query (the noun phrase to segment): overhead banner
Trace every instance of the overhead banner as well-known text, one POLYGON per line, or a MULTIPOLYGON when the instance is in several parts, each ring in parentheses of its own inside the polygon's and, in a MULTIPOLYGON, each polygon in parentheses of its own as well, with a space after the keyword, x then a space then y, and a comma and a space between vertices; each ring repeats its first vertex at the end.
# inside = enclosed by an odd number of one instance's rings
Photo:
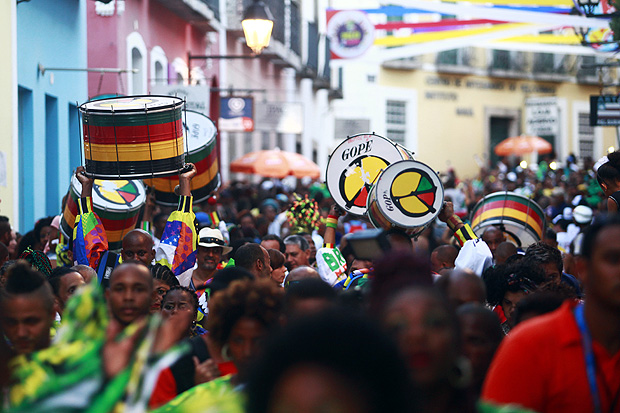
POLYGON ((254 131, 254 112, 253 97, 222 97, 220 101, 220 116, 218 126, 220 131, 235 132, 250 132, 254 131))

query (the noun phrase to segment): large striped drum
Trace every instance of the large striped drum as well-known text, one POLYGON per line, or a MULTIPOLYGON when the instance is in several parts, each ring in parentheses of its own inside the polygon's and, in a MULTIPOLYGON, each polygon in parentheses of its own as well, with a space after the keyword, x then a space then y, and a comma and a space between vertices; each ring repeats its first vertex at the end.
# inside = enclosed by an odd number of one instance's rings
MULTIPOLYGON (((192 180, 191 189, 195 203, 205 201, 220 185, 220 177, 216 146, 216 138, 217 130, 210 118, 198 112, 186 110, 183 122, 183 127, 188 148, 188 153, 186 157, 186 162, 194 163, 198 173, 192 180)), ((175 176, 145 180, 145 184, 153 188, 157 203, 168 206, 176 206, 178 202, 178 196, 173 193, 179 179, 175 176)))
POLYGON ((184 101, 180 98, 168 96, 129 96, 95 100, 82 104, 79 109, 82 116, 85 166, 86 174, 91 177, 102 179, 136 179, 175 175, 183 168, 185 156, 183 139, 182 116, 184 101))
POLYGON ((386 138, 380 136, 374 134, 360 134, 349 137, 336 147, 330 157, 326 172, 326 183, 329 191, 337 205, 354 215, 365 215, 367 211, 367 200, 369 191, 381 173, 389 165, 395 162, 407 159, 413 159, 412 154, 403 147, 386 138))
POLYGON ((432 169, 425 164, 414 160, 404 160, 389 165, 381 174, 369 192, 367 209, 370 222, 377 228, 387 229, 398 228, 415 238, 437 217, 443 205, 444 197, 443 186, 439 177, 432 169))
POLYGON ((471 225, 474 232, 480 237, 487 227, 492 226, 502 230, 507 235, 507 239, 519 247, 524 248, 536 242, 540 241, 543 237, 546 224, 543 210, 537 203, 530 199, 512 192, 505 191, 493 193, 486 196, 476 204, 471 214, 471 225))
MULTIPOLYGON (((140 208, 146 203, 146 192, 143 183, 139 180, 119 180, 113 181, 95 180, 93 187, 93 209, 101 219, 108 239, 109 250, 114 251, 121 249, 122 239, 126 233, 135 228, 139 217, 140 208)), ((75 221, 78 210, 77 202, 79 202, 81 191, 81 185, 77 178, 73 175, 61 221, 60 229, 65 237, 72 238, 75 221)))

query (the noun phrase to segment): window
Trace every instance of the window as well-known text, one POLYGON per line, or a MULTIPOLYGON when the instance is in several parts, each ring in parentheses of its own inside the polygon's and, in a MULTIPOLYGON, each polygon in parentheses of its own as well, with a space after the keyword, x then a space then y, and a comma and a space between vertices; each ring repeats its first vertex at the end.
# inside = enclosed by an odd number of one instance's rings
POLYGON ((58 108, 58 100, 55 96, 45 95, 45 170, 44 174, 46 182, 45 188, 46 200, 46 215, 54 215, 58 213, 59 195, 59 141, 58 108))
POLYGON ((141 68, 143 64, 143 57, 141 53, 137 48, 133 48, 131 56, 132 56, 132 67, 133 73, 131 73, 132 81, 132 94, 144 94, 144 90, 142 88, 143 74, 141 68))
POLYGON ((386 105, 386 125, 387 137, 397 143, 404 145, 406 136, 406 101, 387 100, 386 105))
POLYGON ((594 128, 590 126, 589 113, 580 112, 579 115, 578 126, 579 148, 579 155, 580 159, 591 158, 589 159, 594 159, 594 138, 595 140, 594 128))
POLYGON ((511 57, 509 51, 501 50, 492 50, 492 64, 491 68, 498 70, 511 70, 511 57))
POLYGON ((168 84, 168 61, 164 51, 160 46, 155 46, 151 51, 151 72, 150 85, 164 85, 168 84))
POLYGON ((146 94, 147 90, 147 72, 148 68, 147 55, 147 49, 141 34, 134 32, 127 36, 126 42, 127 48, 127 68, 135 72, 128 73, 128 89, 130 94, 146 94))
POLYGON ((262 150, 266 150, 271 149, 271 137, 269 132, 264 131, 261 136, 262 140, 261 144, 261 148, 262 150))

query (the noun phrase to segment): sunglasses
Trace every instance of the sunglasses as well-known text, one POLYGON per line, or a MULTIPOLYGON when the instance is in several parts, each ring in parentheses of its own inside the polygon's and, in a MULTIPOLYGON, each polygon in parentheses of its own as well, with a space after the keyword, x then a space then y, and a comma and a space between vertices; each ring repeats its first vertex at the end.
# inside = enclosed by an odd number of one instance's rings
POLYGON ((204 238, 200 238, 199 242, 202 243, 211 243, 223 246, 225 246, 225 242, 223 240, 213 237, 202 237, 204 238))

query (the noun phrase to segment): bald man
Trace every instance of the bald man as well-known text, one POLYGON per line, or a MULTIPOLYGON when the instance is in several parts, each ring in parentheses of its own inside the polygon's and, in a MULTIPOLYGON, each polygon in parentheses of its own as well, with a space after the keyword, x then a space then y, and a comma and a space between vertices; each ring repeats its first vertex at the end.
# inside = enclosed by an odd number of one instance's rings
POLYGON ((147 232, 141 229, 134 229, 125 235, 122 241, 121 255, 123 262, 137 260, 148 266, 150 265, 155 257, 154 242, 153 237, 147 232))
POLYGON ((458 249, 451 245, 443 245, 434 249, 431 255, 431 268, 433 272, 438 273, 443 269, 450 269, 454 268, 455 264, 456 257, 458 256, 458 249))
POLYGON ((496 250, 499 245, 506 240, 504 233, 499 229, 495 227, 491 226, 486 228, 482 235, 482 240, 486 243, 490 250, 495 259, 496 250))
POLYGON ((308 266, 299 266, 291 271, 286 279, 285 284, 295 283, 301 280, 308 279, 321 279, 319 273, 314 269, 308 266))
POLYGON ((152 301, 153 285, 153 279, 150 271, 147 266, 140 263, 131 262, 122 264, 116 267, 112 273, 109 280, 109 287, 106 291, 105 294, 111 314, 122 326, 126 326, 140 318, 148 315, 152 301))
POLYGON ((512 243, 508 241, 504 241, 497 246, 494 256, 496 265, 501 265, 505 264, 506 260, 510 257, 518 253, 517 247, 512 243))
POLYGON ((481 278, 469 270, 459 270, 452 270, 450 273, 442 276, 437 282, 438 287, 442 290, 455 308, 467 303, 472 303, 484 304, 486 300, 486 288, 484 283, 481 278))

